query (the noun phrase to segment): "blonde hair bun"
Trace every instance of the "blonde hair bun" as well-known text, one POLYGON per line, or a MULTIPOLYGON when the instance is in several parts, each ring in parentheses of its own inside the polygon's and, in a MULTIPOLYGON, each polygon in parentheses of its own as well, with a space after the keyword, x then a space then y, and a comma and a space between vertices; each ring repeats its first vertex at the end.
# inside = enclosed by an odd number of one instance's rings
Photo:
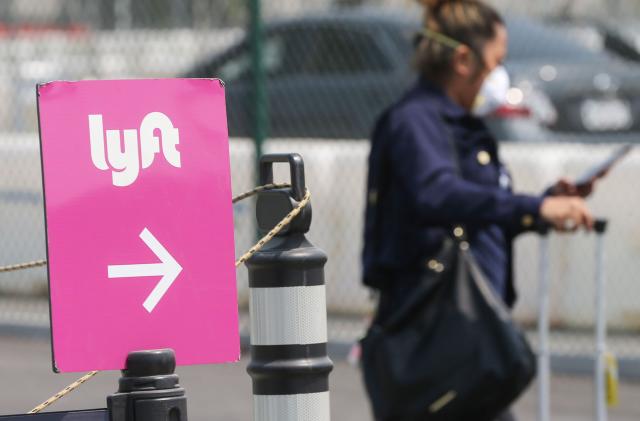
POLYGON ((472 3, 477 0, 417 0, 419 4, 421 4, 428 11, 433 11, 438 9, 448 3, 472 3))

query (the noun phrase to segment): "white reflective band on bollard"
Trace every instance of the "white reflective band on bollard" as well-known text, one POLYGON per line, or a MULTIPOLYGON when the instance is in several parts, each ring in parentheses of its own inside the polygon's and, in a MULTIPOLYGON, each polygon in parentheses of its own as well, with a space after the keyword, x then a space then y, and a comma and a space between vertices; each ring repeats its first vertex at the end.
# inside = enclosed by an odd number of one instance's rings
POLYGON ((330 403, 329 392, 297 395, 263 396, 254 396, 254 412, 256 421, 270 421, 274 420, 283 421, 326 421, 330 420, 330 403))
POLYGON ((326 294, 324 285, 311 286, 272 288, 250 288, 251 340, 251 345, 301 345, 321 343, 327 342, 326 294))

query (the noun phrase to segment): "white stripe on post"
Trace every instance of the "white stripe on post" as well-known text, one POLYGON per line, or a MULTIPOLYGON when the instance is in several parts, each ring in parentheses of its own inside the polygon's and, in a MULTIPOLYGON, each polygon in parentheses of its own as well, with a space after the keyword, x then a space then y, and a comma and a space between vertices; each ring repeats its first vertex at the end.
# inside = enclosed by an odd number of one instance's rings
POLYGON ((329 392, 294 395, 254 395, 254 407, 255 421, 326 421, 330 420, 330 404, 329 392))
POLYGON ((326 297, 325 285, 312 286, 269 288, 250 288, 251 325, 250 329, 251 345, 303 345, 327 342, 326 297))

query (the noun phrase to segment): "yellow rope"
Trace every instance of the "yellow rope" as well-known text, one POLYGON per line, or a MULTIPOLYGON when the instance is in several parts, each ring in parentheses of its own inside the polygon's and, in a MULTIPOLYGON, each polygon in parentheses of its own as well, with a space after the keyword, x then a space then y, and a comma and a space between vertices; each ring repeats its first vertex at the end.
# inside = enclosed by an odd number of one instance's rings
POLYGON ((232 198, 232 203, 235 203, 250 197, 254 195, 263 191, 276 189, 283 188, 291 187, 291 185, 287 183, 280 184, 268 184, 257 187, 249 191, 232 198))
POLYGON ((81 385, 96 375, 99 371, 93 371, 88 373, 82 377, 66 387, 62 390, 28 412, 28 414, 32 414, 40 412, 58 400, 62 398, 76 389, 81 385))
POLYGON ((44 266, 47 264, 47 260, 37 260, 33 261, 19 264, 4 266, 0 266, 0 273, 4 272, 8 272, 26 269, 44 266))
POLYGON ((295 208, 287 215, 267 234, 262 238, 246 253, 236 261, 236 267, 238 267, 249 259, 270 241, 303 210, 303 208, 307 206, 310 201, 311 195, 307 189, 305 195, 303 198, 295 208))

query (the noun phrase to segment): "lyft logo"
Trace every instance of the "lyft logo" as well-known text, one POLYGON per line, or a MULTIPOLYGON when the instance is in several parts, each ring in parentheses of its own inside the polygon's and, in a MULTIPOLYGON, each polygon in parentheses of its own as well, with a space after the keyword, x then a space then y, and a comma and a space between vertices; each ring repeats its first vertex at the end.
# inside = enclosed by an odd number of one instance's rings
POLYGON ((102 115, 98 114, 89 115, 89 128, 92 162, 99 170, 112 170, 112 181, 114 186, 123 187, 131 185, 137 178, 141 169, 147 169, 153 162, 156 154, 160 152, 160 148, 162 144, 162 152, 167 162, 177 168, 181 168, 180 153, 177 149, 179 142, 179 130, 174 127, 169 117, 160 112, 151 112, 143 118, 139 131, 135 129, 113 130, 104 130, 102 115))

